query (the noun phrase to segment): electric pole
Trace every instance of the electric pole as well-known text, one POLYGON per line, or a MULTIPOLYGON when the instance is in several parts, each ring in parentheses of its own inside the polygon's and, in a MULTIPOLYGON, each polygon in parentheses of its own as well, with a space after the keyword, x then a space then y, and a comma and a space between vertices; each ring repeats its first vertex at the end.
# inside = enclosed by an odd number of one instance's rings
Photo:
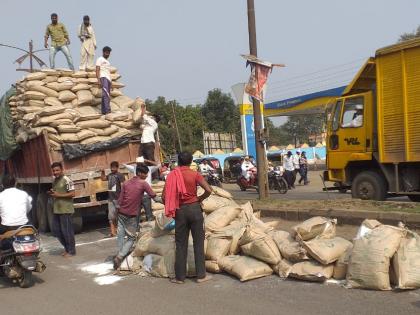
MULTIPOLYGON (((252 97, 253 103, 254 126, 255 132, 256 146, 257 170, 259 193, 259 199, 265 199, 269 197, 267 170, 266 156, 265 147, 263 139, 263 129, 262 127, 263 123, 260 102, 256 99, 252 97)), ((255 15, 254 0, 247 0, 248 18, 248 26, 249 38, 250 54, 257 57, 257 49, 256 30, 255 15)))
POLYGON ((174 105, 175 101, 170 101, 172 109, 174 123, 175 125, 176 132, 179 145, 180 152, 182 152, 182 145, 179 131, 176 116, 175 109, 174 105))

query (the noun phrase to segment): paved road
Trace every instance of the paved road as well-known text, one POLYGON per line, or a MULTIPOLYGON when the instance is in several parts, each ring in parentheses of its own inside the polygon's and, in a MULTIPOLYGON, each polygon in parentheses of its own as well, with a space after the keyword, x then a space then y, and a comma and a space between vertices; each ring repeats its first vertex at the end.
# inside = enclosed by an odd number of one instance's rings
MULTIPOLYGON (((291 280, 282 281, 276 275, 244 283, 224 274, 216 275, 211 282, 199 285, 191 281, 182 286, 169 283, 167 279, 148 278, 132 275, 124 277, 112 276, 110 256, 114 254, 116 249, 115 239, 104 239, 106 219, 102 218, 101 222, 88 225, 89 230, 77 236, 77 256, 69 259, 59 256, 61 248, 55 239, 47 235, 42 237, 45 250, 41 255, 47 266, 47 270, 36 278, 34 288, 22 289, 0 279, 0 302, 1 314, 79 314, 243 314, 420 314, 420 291, 396 292, 381 292, 345 289, 335 284, 317 284, 291 280)), ((350 239, 355 232, 355 227, 340 228, 339 233, 350 239)), ((282 228, 289 229, 295 222, 280 222, 282 228)))

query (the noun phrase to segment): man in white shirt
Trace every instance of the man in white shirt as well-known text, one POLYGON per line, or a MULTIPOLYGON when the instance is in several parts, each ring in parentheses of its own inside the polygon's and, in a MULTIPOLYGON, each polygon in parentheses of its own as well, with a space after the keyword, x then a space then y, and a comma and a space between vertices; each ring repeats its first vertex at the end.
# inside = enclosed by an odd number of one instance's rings
POLYGON ((292 186, 293 188, 297 177, 297 175, 300 171, 300 158, 301 150, 300 152, 299 148, 293 156, 293 164, 294 168, 293 175, 292 186))
POLYGON ((150 115, 146 113, 146 109, 145 104, 141 104, 141 112, 142 122, 141 126, 142 130, 141 143, 139 150, 139 156, 143 156, 146 160, 155 161, 155 134, 158 128, 158 124, 161 118, 157 115, 150 115))
POLYGON ((86 15, 83 18, 83 22, 80 26, 78 32, 78 36, 82 44, 81 46, 80 59, 80 64, 79 69, 85 71, 89 67, 94 67, 94 58, 96 47, 96 39, 94 31, 92 26, 90 22, 90 17, 86 15))
POLYGON ((241 165, 242 175, 247 180, 249 180, 253 175, 254 170, 255 172, 255 166, 251 161, 249 157, 250 156, 245 156, 244 160, 241 165))
POLYGON ((361 127, 363 124, 363 105, 358 104, 355 108, 356 110, 356 111, 353 116, 353 118, 350 122, 342 124, 343 129, 344 128, 348 128, 351 127, 356 128, 361 127))
POLYGON ((202 176, 207 180, 206 176, 207 177, 209 173, 210 172, 215 170, 209 165, 207 160, 204 159, 200 164, 199 166, 199 170, 202 176))
POLYGON ((14 177, 10 175, 5 175, 2 182, 3 182, 4 191, 0 193, 0 216, 1 220, 0 227, 0 234, 4 234, 5 232, 19 228, 19 227, 28 223, 28 219, 27 214, 31 209, 32 198, 24 191, 14 187, 16 182, 14 177))
POLYGON ((96 62, 96 76, 98 80, 98 83, 102 90, 102 94, 101 111, 103 115, 107 114, 111 112, 110 103, 110 93, 112 85, 111 73, 110 69, 111 67, 110 63, 108 59, 112 50, 110 47, 106 46, 103 49, 103 56, 98 58, 96 62))
POLYGON ((293 152, 289 151, 286 153, 288 154, 283 156, 283 161, 284 175, 286 180, 288 184, 288 187, 289 189, 294 188, 294 185, 292 181, 293 179, 293 173, 295 169, 294 166, 292 153, 293 152))

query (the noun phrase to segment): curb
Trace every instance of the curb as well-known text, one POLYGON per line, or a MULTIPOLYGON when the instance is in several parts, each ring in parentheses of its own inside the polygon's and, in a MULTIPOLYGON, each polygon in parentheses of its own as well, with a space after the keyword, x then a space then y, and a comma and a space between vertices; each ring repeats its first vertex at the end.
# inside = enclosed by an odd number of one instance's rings
POLYGON ((303 221, 315 216, 320 216, 337 218, 338 224, 359 225, 366 219, 375 219, 384 224, 396 225, 400 222, 402 222, 409 228, 420 229, 420 213, 393 212, 375 211, 360 210, 354 211, 334 209, 290 209, 286 210, 282 209, 277 209, 273 206, 258 206, 253 203, 254 211, 260 211, 262 217, 275 217, 290 221, 303 221))

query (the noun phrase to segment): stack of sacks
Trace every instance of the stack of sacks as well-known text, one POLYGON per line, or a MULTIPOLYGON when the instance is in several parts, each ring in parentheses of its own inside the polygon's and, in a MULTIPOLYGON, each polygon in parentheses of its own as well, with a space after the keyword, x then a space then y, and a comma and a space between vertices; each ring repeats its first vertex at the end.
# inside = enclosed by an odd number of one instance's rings
MULTIPOLYGON (((163 189, 165 185, 165 182, 163 181, 160 181, 152 183, 151 187, 154 192, 159 196, 161 197, 162 195, 163 189)), ((154 202, 152 199, 152 210, 155 211, 163 210, 164 209, 164 205, 161 203, 154 202)), ((156 214, 155 215, 156 217, 156 214)))
POLYGON ((123 95, 121 89, 125 86, 117 80, 121 77, 117 72, 117 68, 112 68, 111 113, 106 115, 101 114, 101 103, 102 91, 97 82, 95 69, 93 68, 88 71, 80 71, 74 72, 67 69, 44 69, 40 71, 28 74, 16 84, 17 90, 16 96, 11 97, 9 101, 15 126, 17 142, 23 143, 39 135, 45 130, 48 134, 49 142, 53 149, 59 150, 62 143, 70 143, 91 144, 125 136, 140 136, 141 131, 133 119, 134 113, 139 117, 140 105, 144 102, 139 98, 135 100, 123 95))

